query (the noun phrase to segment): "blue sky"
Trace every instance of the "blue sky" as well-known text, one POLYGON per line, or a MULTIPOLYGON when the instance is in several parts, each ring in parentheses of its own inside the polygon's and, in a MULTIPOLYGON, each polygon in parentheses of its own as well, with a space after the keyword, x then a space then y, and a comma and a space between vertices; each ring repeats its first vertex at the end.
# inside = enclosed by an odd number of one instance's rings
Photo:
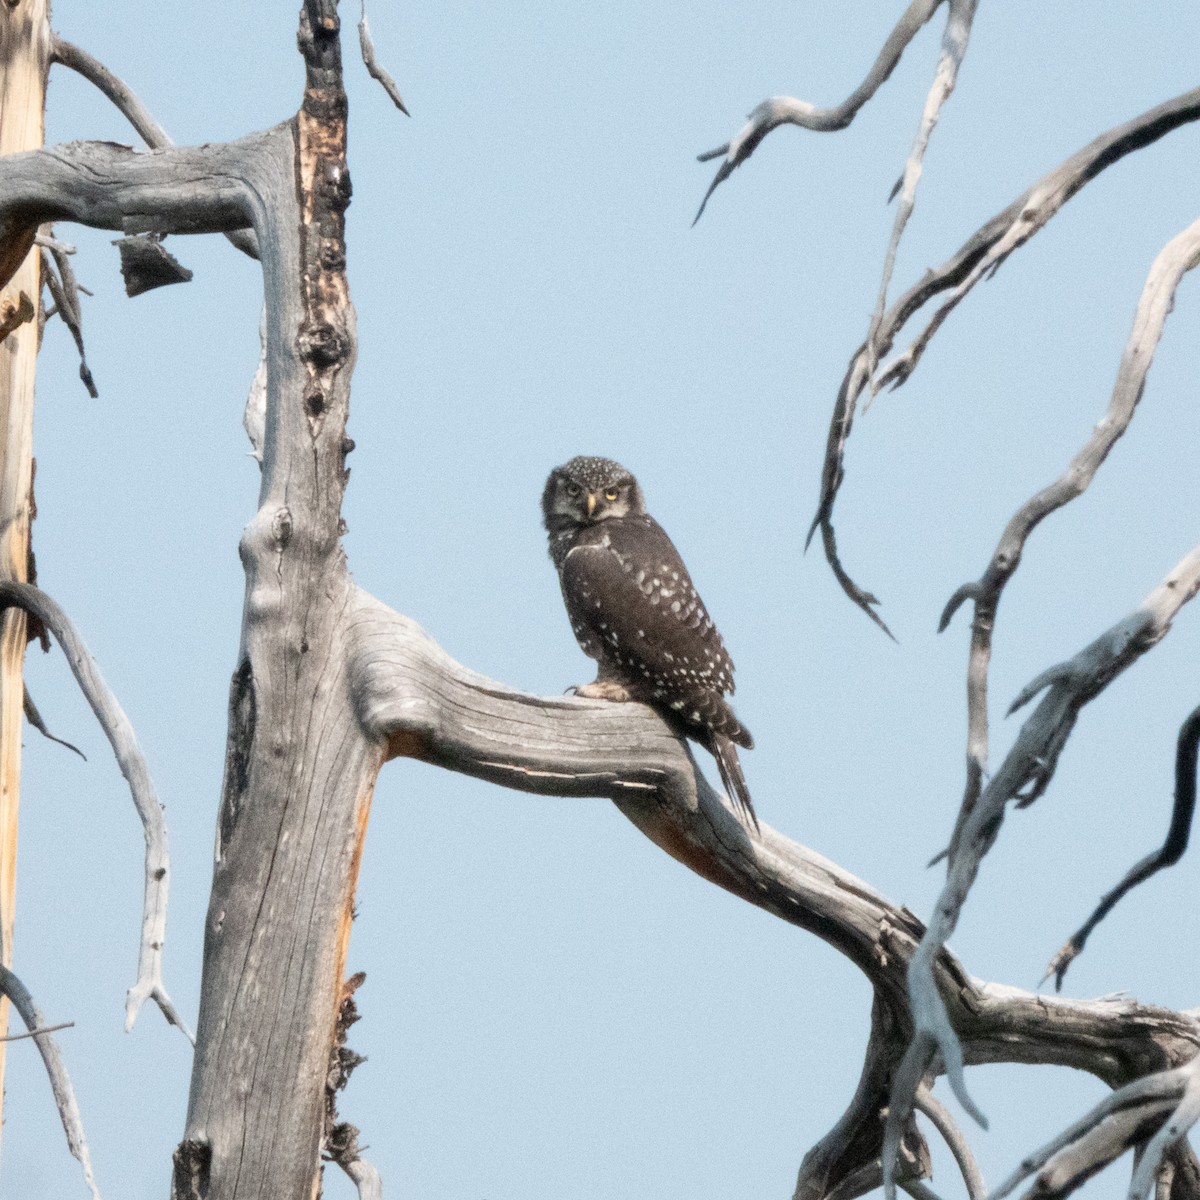
MULTIPOLYGON (((351 56, 350 280, 360 320, 346 547, 358 582, 423 625, 457 659, 511 685, 550 695, 591 676, 563 614, 537 511, 546 472, 575 453, 612 455, 629 466, 684 556, 738 663, 738 710, 757 738, 745 768, 760 816, 925 915, 940 881, 924 864, 946 842, 962 786, 966 621, 933 633, 948 594, 981 571, 1010 512, 1061 470, 1103 411, 1146 270, 1163 242, 1194 219, 1200 130, 1180 130, 1096 180, 953 316, 907 387, 878 401, 854 433, 837 523, 847 565, 882 598, 894 646, 845 601, 816 551, 804 557, 829 413, 845 362, 865 332, 892 217, 883 202, 903 162, 935 63, 939 32, 926 29, 874 102, 839 136, 778 130, 689 226, 711 172, 693 157, 729 138, 756 102, 777 92, 834 104, 858 83, 899 11, 899 4, 482 4, 373 7, 375 42, 415 116, 402 118, 351 56)), ((393 1198, 504 1200, 789 1196, 803 1152, 839 1118, 860 1070, 871 1000, 863 979, 831 949, 696 879, 644 840, 606 802, 531 798, 413 764, 389 764, 377 788, 348 968, 368 973, 350 1045, 369 1056, 342 1100, 393 1198)), ((69 610, 137 728, 168 815, 174 873, 166 972, 175 999, 193 1018, 243 585, 236 547, 258 492, 240 415, 257 357, 257 268, 218 239, 171 239, 195 282, 126 301, 110 234, 63 229, 86 287, 85 333, 100 400, 87 399, 66 331, 49 326, 39 370, 36 552, 42 585, 69 610)), ((59 655, 32 654, 29 685, 50 727, 88 752, 88 762, 27 736, 15 965, 50 1020, 77 1022, 61 1037, 106 1197, 163 1197, 186 1106, 189 1047, 150 1010, 123 1035, 123 995, 135 975, 142 835, 119 775, 59 655)), ((1182 5, 1012 3, 982 4, 960 83, 937 129, 895 279, 903 288, 1044 172, 1103 130, 1189 87, 1200 10, 1182 5)), ((1168 639, 1085 711, 1047 797, 1006 823, 952 944, 973 974, 1028 987, 1099 896, 1166 830, 1177 723, 1196 705, 1197 613, 1186 609, 1168 639)), ((993 665, 994 754, 1003 754, 1018 727, 999 718, 1018 688, 1131 610, 1197 540, 1196 281, 1185 281, 1134 424, 1084 498, 1037 530, 1001 608, 993 665)), ((54 26, 123 75, 179 142, 219 141, 276 123, 295 110, 302 83, 294 6, 58 2, 54 26)), ((1127 991, 1178 1008, 1197 1004, 1195 883, 1188 859, 1117 909, 1067 978, 1074 995, 1127 991)), ((1047 1068, 984 1068, 969 1080, 993 1127, 973 1141, 991 1183, 1102 1093, 1095 1080, 1047 1068)), ((32 1047, 10 1048, 0 1192, 16 1197, 85 1196, 32 1047)), ((133 137, 100 95, 56 69, 49 97, 48 139, 133 137)), ((1117 1167, 1084 1194, 1117 1197, 1128 1177, 1117 1167)), ((934 1183, 952 1197, 960 1187, 942 1158, 934 1183)), ((331 1172, 326 1196, 353 1195, 331 1172)))

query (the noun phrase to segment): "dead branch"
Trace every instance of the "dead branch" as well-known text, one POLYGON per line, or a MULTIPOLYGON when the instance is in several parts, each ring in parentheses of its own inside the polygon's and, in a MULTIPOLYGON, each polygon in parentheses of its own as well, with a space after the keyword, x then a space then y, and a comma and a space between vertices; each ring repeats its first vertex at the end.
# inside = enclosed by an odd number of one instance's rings
POLYGON ((949 11, 935 76, 926 100, 919 127, 898 186, 900 200, 886 252, 879 292, 867 339, 869 372, 873 373, 877 362, 876 339, 886 311, 887 296, 902 235, 915 206, 916 188, 921 175, 926 151, 943 106, 953 91, 967 48, 977 0, 949 0, 949 11))
POLYGON ((102 1200, 94 1175, 81 1116, 68 1073, 51 1031, 64 1026, 48 1026, 28 990, 11 970, 0 964, 0 994, 9 999, 36 1043, 48 1075, 70 1153, 80 1162, 85 1181, 94 1200, 102 1200))
POLYGON ((98 394, 92 374, 87 364, 82 331, 82 313, 79 301, 79 288, 67 255, 63 250, 52 248, 41 250, 41 258, 43 278, 54 302, 55 310, 67 327, 76 345, 80 360, 79 375, 90 397, 96 399, 98 394))
POLYGON ((968 1142, 950 1113, 927 1086, 922 1084, 917 1090, 914 1100, 915 1111, 924 1114, 941 1136, 953 1156, 962 1176, 969 1200, 984 1200, 988 1195, 988 1190, 968 1142))
POLYGON ((170 1024, 176 1025, 193 1044, 194 1037, 172 1002, 162 978, 169 879, 169 860, 165 820, 135 734, 115 695, 109 689, 71 621, 52 599, 32 585, 0 580, 0 605, 18 607, 35 615, 55 637, 87 701, 111 745, 123 776, 127 781, 145 833, 144 899, 137 980, 127 994, 125 1028, 131 1029, 145 1000, 153 999, 170 1024))
MULTIPOLYGON (((153 116, 129 86, 90 53, 52 33, 51 48, 51 62, 56 62, 79 74, 99 89, 127 119, 148 147, 152 149, 172 148, 174 142, 164 128, 153 116)), ((257 241, 252 229, 228 231, 226 237, 235 247, 252 258, 258 258, 257 241)))
POLYGON ((945 948, 982 861, 997 836, 1009 801, 1029 805, 1046 790, 1081 709, 1167 634, 1176 614, 1200 589, 1200 550, 1197 546, 1134 611, 1071 658, 1045 671, 1018 694, 1010 713, 1046 690, 1047 694, 1025 722, 1005 760, 962 821, 957 840, 951 848, 948 875, 930 923, 913 958, 908 979, 915 1033, 894 1078, 885 1135, 884 1172, 898 1149, 904 1121, 911 1112, 915 1091, 939 1053, 949 1082, 960 1102, 981 1124, 987 1124, 967 1092, 963 1076, 964 1052, 935 980, 934 964, 945 948))
MULTIPOLYGON (((1010 1061, 1073 1064, 1098 1075, 1113 1086, 1184 1061, 1196 1052, 1200 1031, 1192 1017, 1147 1009, 1126 998, 1084 1002, 1049 998, 972 979, 943 947, 929 951, 918 920, 836 865, 764 824, 759 835, 741 825, 702 776, 688 750, 649 707, 565 698, 540 699, 512 691, 455 663, 413 623, 360 591, 347 613, 351 693, 361 725, 393 755, 410 757, 522 790, 561 796, 604 796, 664 851, 706 879, 833 945, 865 973, 875 989, 872 1034, 856 1098, 838 1125, 804 1158, 795 1193, 797 1200, 856 1195, 879 1182, 882 1147, 881 1111, 887 1106, 891 1076, 923 1014, 909 1004, 906 976, 917 953, 926 954, 933 990, 958 1029, 963 1063, 1010 1061)), ((906 1134, 910 1160, 918 1148, 906 1134)), ((1200 581, 1200 550, 1194 568, 1200 581)))
POLYGON ((1092 931, 1128 892, 1150 878, 1160 870, 1178 862, 1187 848, 1196 801, 1197 755, 1200 748, 1200 708, 1196 708, 1183 723, 1177 741, 1174 808, 1167 836, 1161 848, 1139 861, 1112 890, 1105 894, 1097 907, 1085 922, 1056 954, 1048 966, 1046 976, 1055 975, 1055 990, 1061 990, 1062 981, 1070 965, 1083 950, 1092 931))
POLYGON ((988 757, 988 671, 998 606, 1005 586, 1019 566, 1027 539, 1042 520, 1084 493, 1107 456, 1128 427, 1143 394, 1147 375, 1182 277, 1200 261, 1200 220, 1169 241, 1150 267, 1106 411, 1064 472, 1020 507, 1003 532, 984 574, 977 580, 959 587, 946 605, 939 623, 939 632, 944 631, 962 603, 970 598, 974 605, 968 666, 967 778, 959 820, 960 825, 977 800, 988 757))
POLYGON ((37 1028, 20 1034, 6 1035, 0 1041, 7 1043, 38 1038, 38 1037, 74 1027, 75 1022, 69 1021, 37 1028))
POLYGON ((857 407, 866 390, 901 385, 910 376, 931 338, 952 310, 980 281, 991 276, 1009 255, 1048 223, 1079 190, 1113 164, 1200 116, 1200 88, 1182 94, 1101 135, 1055 168, 977 230, 948 260, 927 273, 892 304, 877 328, 872 349, 865 341, 853 354, 842 381, 831 418, 826 448, 818 507, 808 539, 820 528, 826 559, 847 596, 878 624, 882 624, 874 610, 880 601, 854 581, 840 560, 832 519, 835 502, 845 477, 845 448, 852 431, 857 407), (873 364, 885 356, 906 323, 932 300, 946 291, 951 294, 909 350, 874 374, 873 364))
POLYGON ((358 31, 361 55, 368 72, 382 87, 395 106, 406 116, 411 116, 402 98, 395 80, 377 61, 376 53, 368 23, 365 2, 362 0, 360 20, 358 24, 358 31))
POLYGON ((27 687, 24 688, 23 707, 25 716, 30 725, 44 737, 74 752, 86 762, 86 756, 78 747, 50 732, 37 708, 27 687))
POLYGON ((699 220, 716 188, 739 166, 748 159, 766 136, 781 125, 790 124, 818 132, 835 132, 846 128, 889 77, 909 44, 932 17, 943 0, 912 0, 889 36, 863 82, 839 105, 826 109, 789 97, 774 97, 763 102, 750 113, 745 125, 728 143, 698 156, 698 161, 705 162, 721 156, 726 157, 705 193, 693 224, 699 220))
POLYGON ((1139 1146, 1145 1146, 1129 1196, 1143 1196, 1163 1161, 1160 1153, 1157 1162, 1148 1162, 1149 1140, 1167 1128, 1171 1114, 1179 1111, 1190 1090, 1196 1087, 1197 1063, 1195 1059, 1187 1064, 1140 1079, 1118 1089, 1038 1151, 1028 1156, 994 1193, 991 1200, 1000 1200, 1031 1176, 1034 1182, 1026 1196, 1063 1197, 1127 1150, 1139 1146), (1147 1167, 1140 1190, 1137 1176, 1147 1167))

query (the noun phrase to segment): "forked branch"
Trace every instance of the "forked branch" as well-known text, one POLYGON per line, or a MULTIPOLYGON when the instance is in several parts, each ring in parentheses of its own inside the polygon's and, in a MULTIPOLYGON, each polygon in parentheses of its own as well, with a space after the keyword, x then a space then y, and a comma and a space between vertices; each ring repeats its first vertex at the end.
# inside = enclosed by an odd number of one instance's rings
POLYGON ((1079 190, 1113 164, 1200 116, 1200 87, 1180 95, 1101 135, 1055 168, 977 230, 952 257, 922 277, 893 303, 875 329, 872 343, 864 342, 851 357, 833 410, 827 442, 818 508, 808 537, 820 529, 827 559, 847 596, 877 622, 876 598, 852 579, 840 559, 832 519, 836 498, 844 480, 845 448, 851 434, 858 405, 868 391, 872 394, 885 385, 900 386, 911 374, 932 337, 950 313, 981 280, 991 277, 1010 254, 1046 225, 1079 190), (876 372, 874 365, 888 353, 902 329, 923 308, 943 293, 949 294, 909 349, 876 372))
MULTIPOLYGON (((794 1193, 799 1200, 858 1195, 882 1178, 882 1111, 887 1105, 890 1081, 920 1016, 910 1006, 905 978, 920 944, 941 1011, 952 1013, 964 1063, 1018 1061, 1077 1066, 1117 1086, 1148 1072, 1175 1066, 1196 1053, 1200 1032, 1192 1018, 1120 999, 1085 1002, 1049 998, 972 979, 942 946, 932 951, 921 941, 924 929, 910 912, 893 904, 840 867, 764 824, 758 834, 745 828, 700 773, 688 749, 649 707, 564 697, 540 699, 505 688, 455 663, 413 623, 360 591, 347 619, 351 692, 359 722, 393 756, 410 757, 518 789, 559 796, 605 796, 655 844, 706 879, 831 944, 864 972, 875 990, 871 1038, 858 1091, 844 1118, 805 1157, 794 1193)), ((920 1176, 921 1142, 911 1131, 911 1105, 906 1118, 906 1183, 920 1176)), ((941 1067, 930 1059, 919 1079, 941 1067)))
POLYGON ((968 688, 967 780, 959 820, 960 825, 977 800, 988 757, 988 675, 997 610, 1005 587, 1019 566, 1027 540, 1044 519, 1084 493, 1108 455, 1129 426, 1144 391, 1146 379, 1181 280, 1200 260, 1200 220, 1174 237, 1155 258, 1144 286, 1107 408, 1091 434, 1060 476, 1021 506, 1007 524, 982 577, 959 588, 948 601, 939 624, 939 632, 944 631, 960 606, 968 599, 974 603, 967 676, 968 688))
POLYGON ((748 159, 766 136, 776 128, 786 123, 817 132, 834 132, 846 128, 892 73, 909 44, 942 4, 944 0, 912 0, 885 42, 877 58, 861 84, 841 103, 831 108, 821 108, 791 97, 774 97, 758 105, 751 113, 742 129, 728 142, 697 157, 702 162, 725 156, 703 199, 695 219, 698 221, 714 191, 739 166, 748 159))
POLYGON ((1200 549, 1192 550, 1137 609, 1071 658, 1042 673, 1018 695, 1010 712, 1026 704, 1045 690, 1046 694, 1023 726, 1003 763, 962 821, 950 854, 948 877, 909 971, 909 986, 915 1033, 893 1083, 885 1136, 885 1169, 898 1149, 904 1121, 911 1112, 915 1091, 939 1054, 944 1064, 948 1080, 964 1107, 982 1123, 984 1119, 968 1095, 963 1077, 964 1050, 944 1003, 935 976, 935 967, 953 931, 982 860, 997 836, 1009 801, 1030 804, 1046 790, 1081 709, 1128 667, 1166 635, 1176 614, 1200 589, 1200 549))
POLYGON ((153 999, 170 1024, 176 1025, 194 1043, 193 1035, 172 1002, 163 982, 162 972, 169 880, 169 860, 165 820, 133 729, 114 694, 109 689, 69 618, 52 599, 32 585, 0 580, 0 607, 16 606, 37 616, 58 642, 82 692, 111 745, 143 825, 145 837, 144 897, 137 980, 127 995, 125 1029, 130 1030, 144 1001, 153 999))

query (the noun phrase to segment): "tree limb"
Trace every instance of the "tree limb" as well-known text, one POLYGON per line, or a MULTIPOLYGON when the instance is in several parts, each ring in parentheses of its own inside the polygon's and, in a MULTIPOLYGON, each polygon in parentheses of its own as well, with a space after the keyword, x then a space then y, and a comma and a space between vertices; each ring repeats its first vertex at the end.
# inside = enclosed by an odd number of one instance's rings
POLYGON ((125 1028, 131 1029, 145 1000, 153 999, 170 1024, 176 1025, 193 1044, 195 1039, 165 990, 162 974, 169 880, 169 860, 165 820, 133 729, 66 614, 52 599, 32 585, 0 580, 0 606, 16 606, 37 616, 58 642, 84 696, 111 745, 143 825, 146 841, 143 912, 137 980, 127 995, 125 1028))
POLYGON ((358 32, 361 56, 368 72, 382 87, 395 106, 406 116, 411 116, 402 98, 395 80, 378 62, 367 18, 365 0, 362 0, 360 20, 358 24, 358 32))
POLYGON ((914 1101, 915 1110, 925 1115, 941 1136, 953 1156, 962 1176, 969 1200, 984 1200, 988 1195, 988 1190, 968 1142, 950 1113, 927 1086, 923 1084, 917 1089, 914 1101))
MULTIPOLYGON (((867 1180, 878 1167, 882 1145, 880 1121, 895 1064, 900 1061, 916 1020, 905 980, 915 955, 922 953, 940 1006, 954 1016, 963 1063, 1038 1062, 1078 1066, 1115 1087, 1149 1072, 1175 1066, 1196 1053, 1200 1034, 1193 1019, 1122 998, 1085 1002, 1045 997, 972 979, 943 946, 930 950, 917 919, 835 864, 764 824, 759 835, 745 828, 701 775, 689 749, 650 708, 637 704, 614 704, 571 697, 537 698, 506 688, 455 663, 412 622, 359 590, 346 615, 349 682, 358 721, 391 757, 410 757, 524 791, 555 796, 605 796, 650 839, 683 864, 724 889, 829 943, 862 970, 875 988, 871 1041, 856 1097, 844 1118, 805 1158, 794 1194, 800 1200, 832 1196, 843 1181, 867 1180)), ((857 1185, 838 1195, 860 1195, 857 1185)))
POLYGON ((1097 907, 1085 922, 1056 954, 1048 966, 1046 976, 1054 975, 1056 991, 1061 989, 1062 981, 1070 965, 1083 950, 1092 931, 1130 890, 1149 879, 1160 870, 1178 862, 1187 848, 1196 803, 1197 755, 1200 744, 1200 708, 1196 708, 1183 723, 1177 739, 1174 806, 1167 836, 1161 848, 1136 863, 1116 886, 1104 895, 1097 907))
POLYGON ((1200 118, 1200 91, 1200 87, 1178 96, 1105 133, 1053 169, 977 230, 951 258, 927 273, 892 304, 876 329, 873 348, 864 342, 852 356, 839 389, 827 439, 819 502, 808 539, 820 528, 826 558, 849 599, 881 625, 874 608, 879 601, 854 581, 840 560, 831 515, 844 478, 845 448, 851 434, 858 403, 868 389, 874 392, 886 384, 897 387, 908 379, 935 332, 957 304, 983 279, 990 277, 1011 253, 1044 227, 1079 190, 1110 166, 1179 127, 1200 118), (903 326, 930 301, 946 291, 951 294, 909 350, 874 374, 874 363, 887 354, 903 326))
MULTIPOLYGON (((51 34, 51 63, 56 62, 79 74, 99 89, 127 119, 148 147, 152 149, 172 148, 174 142, 164 128, 154 117, 131 89, 101 62, 86 51, 55 34, 51 34)), ((227 232, 226 237, 235 247, 252 258, 258 258, 257 238, 251 228, 227 232)))
POLYGON ((36 1043, 48 1075, 70 1153, 79 1161, 88 1187, 94 1200, 100 1200, 100 1193, 94 1176, 80 1112, 66 1068, 57 1045, 50 1032, 63 1026, 48 1026, 36 1006, 30 993, 12 971, 0 963, 0 994, 9 999, 36 1043))
POLYGON ((730 141, 715 149, 699 155, 698 160, 702 162, 725 156, 701 203, 693 225, 700 219, 713 192, 739 166, 750 157, 761 142, 772 130, 786 123, 819 132, 834 132, 846 128, 892 73, 904 51, 920 30, 932 17, 943 0, 912 0, 889 36, 863 82, 839 105, 826 109, 789 97, 774 97, 763 102, 750 113, 746 124, 730 141))
POLYGON ((963 601, 972 600, 974 608, 967 676, 968 688, 967 778, 958 824, 962 823, 977 800, 988 757, 988 674, 997 609, 1005 586, 1019 566, 1027 539, 1042 520, 1084 493, 1111 450, 1129 426, 1143 393, 1147 376, 1182 277, 1200 262, 1200 220, 1170 240, 1156 257, 1148 273, 1106 412, 1062 474, 1018 509, 1005 528, 983 576, 959 588, 949 600, 939 622, 939 632, 944 631, 963 601))
POLYGON ((977 0, 950 0, 947 21, 935 76, 926 100, 919 127, 897 188, 900 200, 886 252, 880 287, 867 338, 869 372, 873 373, 878 359, 876 339, 884 318, 889 287, 901 238, 915 206, 916 188, 921 175, 926 151, 943 106, 954 89, 958 72, 966 53, 977 0))
POLYGON ((960 1102, 983 1125, 985 1120, 968 1095, 963 1077, 964 1051, 936 982, 935 965, 953 931, 983 858, 997 837, 1009 800, 1029 805, 1045 791, 1082 707, 1107 687, 1118 675, 1165 636, 1176 614, 1200 589, 1200 550, 1197 546, 1134 611, 1071 658, 1042 673, 1018 695, 1010 712, 1024 705, 1044 690, 1048 693, 1025 722, 1005 760, 963 820, 951 850, 947 880, 935 907, 933 918, 913 957, 908 977, 915 1034, 894 1079, 885 1134, 884 1172, 898 1149, 904 1121, 911 1112, 914 1092, 939 1053, 949 1082, 960 1102))

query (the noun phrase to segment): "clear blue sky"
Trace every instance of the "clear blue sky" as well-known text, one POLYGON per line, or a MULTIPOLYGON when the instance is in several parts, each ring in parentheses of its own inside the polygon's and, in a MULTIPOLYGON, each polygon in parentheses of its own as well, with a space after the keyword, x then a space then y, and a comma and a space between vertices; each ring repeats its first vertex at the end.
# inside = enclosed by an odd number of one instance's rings
MULTIPOLYGON (((925 915, 940 881, 924 864, 946 841, 962 785, 966 622, 934 635, 939 609, 958 583, 978 575, 1012 509, 1061 470, 1104 409, 1145 271, 1163 242, 1195 218, 1200 130, 1182 130, 1102 176, 954 316, 905 390, 880 399, 855 432, 837 526, 848 565, 882 598, 896 647, 844 600, 818 554, 802 555, 830 409, 845 362, 865 331, 892 216, 884 202, 915 128, 941 35, 928 29, 850 131, 834 136, 779 130, 688 228, 711 171, 693 156, 726 140, 757 101, 777 92, 833 104, 859 82, 902 5, 695 2, 507 5, 446 0, 372 9, 375 38, 415 117, 398 116, 348 51, 351 127, 350 275, 362 338, 352 400, 347 552, 359 583, 421 622, 454 657, 508 684, 551 695, 590 676, 566 621, 539 524, 538 499, 547 470, 576 453, 612 455, 631 467, 683 554, 739 665, 738 709, 758 739, 744 764, 760 815, 925 915)), ((789 1196, 801 1156, 840 1116, 858 1078, 870 1007, 864 979, 832 950, 695 878, 647 842, 605 802, 529 798, 413 764, 392 764, 378 786, 348 967, 368 972, 351 1046, 369 1056, 342 1099, 392 1197, 432 1200, 708 1200, 789 1196)), ((240 415, 257 356, 257 268, 218 239, 171 241, 195 282, 126 301, 110 235, 63 228, 86 286, 85 333, 100 400, 86 398, 66 332, 50 324, 39 374, 36 550, 42 585, 71 612, 137 728, 167 811, 174 869, 166 981, 194 1019, 226 718, 243 598, 236 544, 258 492, 240 415)), ((105 1197, 163 1198, 186 1107, 189 1047, 148 1007, 132 1035, 122 1034, 123 994, 135 976, 142 836, 122 781, 60 657, 32 654, 29 684, 51 728, 85 748, 88 763, 28 735, 15 966, 61 1034, 105 1197)), ((1193 85, 1200 7, 1012 1, 982 4, 961 81, 936 133, 896 279, 904 287, 1045 171, 1101 131, 1193 85)), ((1186 609, 1169 638, 1084 713, 1048 797, 1010 820, 980 879, 953 946, 974 974, 1028 987, 1101 893, 1166 830, 1177 722, 1195 705, 1200 613, 1186 609)), ((1038 530, 1001 610, 993 672, 997 717, 1022 684, 1127 613, 1198 539, 1197 283, 1185 282, 1135 423, 1083 500, 1038 530)), ((274 123, 295 111, 303 76, 294 44, 297 5, 58 2, 55 27, 122 74, 180 142, 222 141, 274 123)), ((1124 990, 1179 1008, 1200 1002, 1195 860, 1133 895, 1097 934, 1067 982, 1081 996, 1124 990)), ((973 1140, 991 1182, 1102 1093, 1092 1079, 1049 1069, 986 1068, 969 1081, 994 1126, 973 1140)), ((13 1199, 85 1196, 32 1046, 10 1049, 0 1192, 13 1199)), ((133 137, 98 94, 56 69, 49 94, 49 140, 133 137)), ((1089 1185, 1094 1198, 1123 1195, 1121 1167, 1089 1185)), ((996 720, 995 753, 1006 750, 1017 724, 996 720)), ((352 1187, 331 1171, 325 1195, 346 1200, 352 1187)), ((942 1156, 935 1185, 960 1194, 942 1156)))

